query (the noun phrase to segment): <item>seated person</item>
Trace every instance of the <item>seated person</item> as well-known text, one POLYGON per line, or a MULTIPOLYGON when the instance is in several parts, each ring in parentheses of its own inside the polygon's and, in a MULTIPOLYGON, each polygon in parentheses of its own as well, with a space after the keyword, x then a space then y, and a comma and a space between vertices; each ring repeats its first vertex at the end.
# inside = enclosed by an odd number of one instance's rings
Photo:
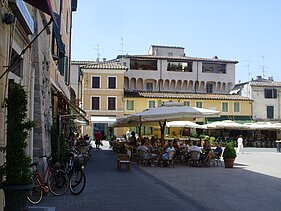
POLYGON ((141 144, 137 149, 137 151, 143 151, 144 153, 142 158, 145 159, 152 159, 152 160, 157 158, 157 155, 150 152, 149 147, 148 149, 149 142, 148 144, 148 139, 142 139, 141 144))
POLYGON ((195 151, 202 153, 201 152, 201 148, 197 146, 197 141, 194 140, 192 144, 193 145, 188 148, 188 152, 195 151))
POLYGON ((206 162, 206 166, 210 166, 212 155, 212 151, 211 146, 209 142, 210 141, 206 139, 204 140, 203 149, 203 154, 201 154, 200 160, 203 160, 201 161, 206 162))
POLYGON ((161 159, 166 160, 170 159, 169 158, 169 152, 174 151, 175 151, 175 149, 172 144, 172 142, 168 142, 168 143, 167 147, 161 155, 161 159))
POLYGON ((176 152, 176 153, 180 153, 180 146, 176 138, 175 140, 174 138, 173 142, 173 146, 176 152))
POLYGON ((216 147, 213 151, 213 157, 217 158, 221 158, 219 157, 221 156, 223 151, 219 143, 215 143, 216 147))
MULTIPOLYGON (((201 148, 197 146, 197 142, 195 139, 192 144, 193 145, 189 147, 188 150, 189 153, 193 151, 199 152, 198 155, 198 160, 200 157, 200 155, 202 152, 201 148)), ((189 155, 188 155, 189 157, 191 156, 189 155)))

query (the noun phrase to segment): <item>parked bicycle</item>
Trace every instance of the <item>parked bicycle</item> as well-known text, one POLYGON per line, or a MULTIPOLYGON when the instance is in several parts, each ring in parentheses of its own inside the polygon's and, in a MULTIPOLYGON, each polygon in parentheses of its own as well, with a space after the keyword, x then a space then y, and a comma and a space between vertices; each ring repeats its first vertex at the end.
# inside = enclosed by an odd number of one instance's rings
POLYGON ((84 190, 86 183, 86 176, 83 170, 84 168, 84 155, 78 151, 74 148, 72 148, 71 150, 70 148, 69 158, 66 164, 66 171, 69 178, 69 188, 72 194, 77 195, 78 195, 84 190))
POLYGON ((47 163, 47 167, 43 175, 41 175, 37 168, 38 164, 37 162, 30 164, 33 169, 33 178, 34 186, 28 190, 27 195, 27 199, 33 204, 37 204, 42 200, 43 194, 43 193, 47 193, 50 192, 54 195, 58 196, 62 195, 66 193, 69 187, 69 180, 68 176, 66 172, 60 169, 62 167, 61 166, 58 162, 54 165, 51 164, 51 156, 43 155, 45 156, 41 156, 38 158, 46 158, 47 163))

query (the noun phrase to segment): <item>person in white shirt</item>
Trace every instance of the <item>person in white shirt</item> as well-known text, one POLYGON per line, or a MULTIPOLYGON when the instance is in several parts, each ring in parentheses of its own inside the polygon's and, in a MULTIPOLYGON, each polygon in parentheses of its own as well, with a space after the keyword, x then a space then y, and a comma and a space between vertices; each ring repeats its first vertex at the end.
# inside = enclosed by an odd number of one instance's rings
POLYGON ((241 150, 242 154, 244 154, 243 143, 243 138, 241 134, 237 140, 237 153, 238 155, 241 150))
POLYGON ((188 152, 195 151, 202 153, 200 152, 202 152, 201 148, 197 146, 197 141, 193 141, 192 145, 193 143, 193 145, 188 148, 188 152))

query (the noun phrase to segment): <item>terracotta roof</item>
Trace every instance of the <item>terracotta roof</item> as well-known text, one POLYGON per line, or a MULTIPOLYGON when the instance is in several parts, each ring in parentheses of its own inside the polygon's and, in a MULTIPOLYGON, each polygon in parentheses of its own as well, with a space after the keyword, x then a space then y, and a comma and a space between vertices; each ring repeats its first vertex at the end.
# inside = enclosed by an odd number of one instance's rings
POLYGON ((125 66, 121 65, 121 63, 119 62, 111 61, 108 61, 104 62, 94 62, 86 65, 81 68, 88 69, 119 69, 125 70, 129 69, 125 66))
POLYGON ((146 55, 118 55, 117 58, 127 58, 144 59, 158 59, 173 60, 190 61, 198 61, 215 62, 234 63, 238 63, 238 61, 231 60, 227 60, 212 58, 204 58, 192 57, 186 56, 182 57, 168 56, 164 56, 146 55))
POLYGON ((267 87, 281 87, 281 82, 271 81, 254 81, 250 82, 251 87, 252 86, 267 87))
POLYGON ((84 65, 95 62, 93 61, 71 61, 71 64, 74 65, 84 65))
POLYGON ((250 98, 238 95, 216 94, 209 94, 203 93, 205 94, 200 93, 194 94, 196 93, 190 93, 170 92, 155 92, 135 91, 125 91, 124 93, 124 97, 133 98, 163 98, 168 99, 166 98, 173 99, 192 99, 211 100, 230 100, 249 101, 254 101, 250 99, 250 98))

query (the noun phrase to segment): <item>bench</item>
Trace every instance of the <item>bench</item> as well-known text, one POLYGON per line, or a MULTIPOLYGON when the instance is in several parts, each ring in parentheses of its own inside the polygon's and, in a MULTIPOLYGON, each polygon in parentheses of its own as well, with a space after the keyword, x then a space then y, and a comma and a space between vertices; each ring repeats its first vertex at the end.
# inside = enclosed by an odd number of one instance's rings
POLYGON ((127 154, 117 154, 117 170, 121 170, 123 165, 124 166, 126 166, 124 167, 128 170, 126 171, 130 171, 130 156, 127 154))

